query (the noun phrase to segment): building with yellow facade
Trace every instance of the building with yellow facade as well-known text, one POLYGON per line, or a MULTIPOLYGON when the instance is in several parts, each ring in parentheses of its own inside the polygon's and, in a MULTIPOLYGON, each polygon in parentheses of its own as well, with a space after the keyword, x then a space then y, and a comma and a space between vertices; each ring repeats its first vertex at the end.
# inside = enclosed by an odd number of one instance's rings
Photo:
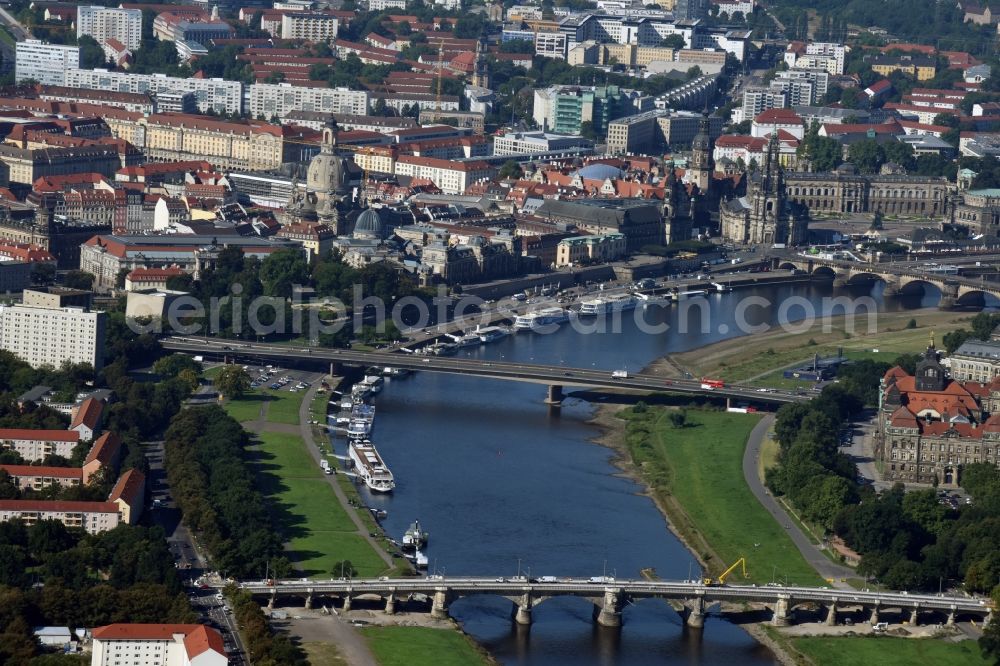
POLYGON ((925 56, 908 55, 890 56, 886 55, 872 58, 871 70, 883 76, 888 76, 895 71, 899 71, 907 75, 914 77, 919 81, 925 81, 935 77, 937 63, 934 58, 925 56))

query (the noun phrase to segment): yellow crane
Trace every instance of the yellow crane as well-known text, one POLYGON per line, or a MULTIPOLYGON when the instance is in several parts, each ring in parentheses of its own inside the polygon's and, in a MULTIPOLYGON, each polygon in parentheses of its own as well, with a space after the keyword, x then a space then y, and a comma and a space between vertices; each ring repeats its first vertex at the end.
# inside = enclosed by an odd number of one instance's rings
POLYGON ((703 581, 704 585, 710 586, 715 585, 725 585, 726 578, 735 570, 740 567, 743 578, 748 578, 749 576, 746 567, 745 558, 741 557, 727 569, 715 579, 708 577, 704 578, 703 581))

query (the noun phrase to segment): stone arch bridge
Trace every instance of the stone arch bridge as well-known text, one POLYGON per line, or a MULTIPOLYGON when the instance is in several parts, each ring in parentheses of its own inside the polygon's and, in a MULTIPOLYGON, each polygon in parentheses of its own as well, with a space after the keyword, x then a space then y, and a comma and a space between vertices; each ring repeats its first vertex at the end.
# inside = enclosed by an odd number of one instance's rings
POLYGON ((862 612, 873 625, 883 616, 901 617, 913 624, 932 616, 953 625, 958 619, 989 620, 993 607, 988 599, 883 591, 879 592, 769 585, 705 585, 702 581, 616 580, 612 578, 581 579, 548 577, 515 579, 429 576, 425 578, 254 581, 238 583, 239 587, 274 608, 278 601, 303 600, 307 609, 323 599, 337 599, 346 612, 356 603, 383 604, 386 613, 395 613, 399 605, 413 606, 415 601, 433 616, 444 619, 452 602, 463 597, 482 595, 500 596, 512 601, 512 617, 517 624, 531 624, 533 609, 545 600, 560 596, 581 597, 594 604, 594 619, 599 625, 613 627, 621 626, 623 608, 629 603, 650 598, 665 600, 686 618, 687 626, 702 628, 708 607, 720 603, 733 603, 770 609, 775 625, 791 624, 797 606, 820 608, 827 624, 835 624, 839 612, 862 612))
POLYGON ((835 287, 877 281, 882 281, 887 285, 882 295, 891 297, 924 289, 929 284, 941 291, 940 309, 950 309, 955 307, 981 304, 986 295, 1000 299, 1000 285, 954 275, 944 275, 895 267, 892 263, 878 264, 816 258, 802 256, 774 259, 775 268, 803 271, 816 276, 830 276, 834 281, 835 287))

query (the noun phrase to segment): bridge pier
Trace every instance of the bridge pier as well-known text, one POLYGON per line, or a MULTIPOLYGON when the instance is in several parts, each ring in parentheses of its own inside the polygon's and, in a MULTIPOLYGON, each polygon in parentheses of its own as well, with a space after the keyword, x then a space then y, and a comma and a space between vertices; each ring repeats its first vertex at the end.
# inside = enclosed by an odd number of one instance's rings
POLYGON ((391 590, 386 600, 385 613, 389 615, 395 614, 396 610, 396 599, 395 590, 391 590))
POLYGON ((946 311, 955 309, 956 305, 956 298, 942 294, 938 305, 938 309, 946 311))
POLYGON ((913 606, 915 607, 911 610, 909 622, 911 626, 917 626, 919 623, 919 606, 913 606))
POLYGON ((705 608, 704 597, 700 596, 688 600, 685 604, 688 610, 686 621, 686 625, 690 628, 701 629, 704 625, 705 608))
POLYGON ((947 618, 946 625, 951 626, 955 625, 955 610, 953 609, 949 611, 947 618))
POLYGON ((786 595, 779 595, 775 604, 772 620, 772 624, 775 626, 788 626, 791 622, 789 610, 789 604, 790 598, 786 595))
POLYGON ((837 621, 837 602, 835 601, 828 606, 827 615, 825 621, 825 626, 835 626, 837 621))
POLYGON ((596 620, 599 625, 607 627, 621 627, 621 589, 607 589, 604 594, 603 603, 597 614, 596 620))
POLYGON ((312 609, 312 605, 313 601, 312 591, 310 590, 307 594, 305 600, 305 609, 308 610, 312 609))
POLYGON ((876 601, 876 603, 873 607, 869 623, 874 626, 879 623, 879 605, 876 601))
POLYGON ((277 593, 277 589, 272 590, 268 600, 267 606, 268 610, 274 610, 277 593))
POLYGON ((901 289, 898 280, 887 280, 886 285, 883 291, 883 297, 898 297, 901 293, 901 289))
POLYGON ((345 595, 343 600, 342 611, 345 612, 349 612, 351 609, 351 605, 352 601, 349 593, 345 595))
POLYGON ((448 613, 449 591, 447 588, 435 588, 435 592, 433 598, 431 612, 431 617, 438 619, 446 619, 449 617, 448 613))
POLYGON ((547 404, 554 405, 560 405, 564 397, 562 385, 550 385, 548 388, 547 397, 545 401, 547 404))
POLYGON ((514 616, 514 620, 516 624, 524 626, 530 626, 532 619, 533 599, 529 593, 525 593, 516 605, 514 616))

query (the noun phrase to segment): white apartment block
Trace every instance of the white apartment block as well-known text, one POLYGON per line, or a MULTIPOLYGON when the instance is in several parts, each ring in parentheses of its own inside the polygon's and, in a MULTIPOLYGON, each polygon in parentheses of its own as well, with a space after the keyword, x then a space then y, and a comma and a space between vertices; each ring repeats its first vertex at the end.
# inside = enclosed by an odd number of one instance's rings
POLYGON ((771 83, 771 87, 781 86, 788 82, 807 82, 811 88, 812 102, 794 101, 794 97, 790 96, 788 103, 790 106, 801 105, 813 105, 823 98, 828 93, 830 73, 823 69, 792 69, 778 72, 771 83))
POLYGON ((37 462, 42 460, 48 455, 52 454, 68 458, 72 456, 74 450, 81 440, 80 433, 74 430, 50 430, 9 428, 0 430, 0 449, 7 449, 15 451, 27 462, 37 462))
POLYGON ((369 0, 369 11, 382 11, 388 9, 405 9, 406 5, 406 0, 369 0))
POLYGON ((76 33, 78 38, 85 35, 92 37, 100 44, 109 39, 116 39, 129 49, 135 49, 140 47, 142 27, 142 11, 138 9, 126 9, 97 6, 78 6, 77 11, 76 33))
POLYGON ((121 522, 118 505, 110 502, 29 500, 0 500, 0 523, 18 519, 30 526, 41 520, 57 520, 69 528, 80 528, 91 534, 96 534, 114 529, 121 522))
POLYGON ((161 74, 131 74, 123 72, 111 72, 105 69, 68 69, 66 73, 66 86, 70 87, 134 93, 189 92, 194 93, 199 111, 203 113, 213 109, 218 112, 241 113, 243 109, 243 95, 244 85, 237 81, 229 81, 219 78, 208 79, 171 77, 161 74))
POLYGON ((831 74, 839 75, 844 73, 845 60, 847 48, 843 44, 835 43, 816 42, 806 45, 806 56, 828 57, 833 59, 835 63, 833 70, 831 74))
POLYGON ((318 13, 286 13, 282 15, 281 26, 281 39, 300 39, 311 42, 328 42, 336 38, 338 33, 338 19, 334 16, 318 13))
POLYGON ((734 14, 739 13, 748 18, 753 13, 754 7, 754 0, 719 0, 717 3, 719 15, 726 15, 730 19, 734 14))
POLYGON ((462 194, 468 186, 480 180, 491 178, 494 174, 494 169, 485 161, 455 161, 433 158, 418 157, 410 155, 402 155, 397 158, 394 174, 429 179, 445 194, 462 194))
POLYGON ((733 122, 739 122, 746 120, 751 120, 764 111, 773 108, 785 108, 789 105, 787 93, 779 89, 750 87, 744 90, 742 107, 734 111, 733 122))
POLYGON ((47 366, 58 368, 65 362, 90 364, 95 370, 103 367, 106 315, 102 312, 93 312, 77 307, 54 308, 17 305, 0 306, 0 347, 15 354, 35 368, 47 366))
POLYGON ((79 68, 79 48, 75 46, 68 46, 52 44, 39 40, 29 40, 16 43, 15 78, 18 83, 26 80, 33 80, 44 85, 52 85, 61 86, 65 85, 65 73, 68 68, 79 68))
POLYGON ((275 116, 283 120, 286 114, 292 111, 308 111, 343 114, 362 116, 367 114, 369 109, 369 91, 351 90, 347 88, 320 88, 293 86, 289 83, 268 84, 264 83, 256 83, 249 86, 249 106, 248 111, 253 118, 262 117, 269 119, 275 116))
POLYGON ((213 628, 196 624, 114 624, 96 628, 92 631, 93 643, 91 666, 227 666, 228 658, 221 635, 213 628))

